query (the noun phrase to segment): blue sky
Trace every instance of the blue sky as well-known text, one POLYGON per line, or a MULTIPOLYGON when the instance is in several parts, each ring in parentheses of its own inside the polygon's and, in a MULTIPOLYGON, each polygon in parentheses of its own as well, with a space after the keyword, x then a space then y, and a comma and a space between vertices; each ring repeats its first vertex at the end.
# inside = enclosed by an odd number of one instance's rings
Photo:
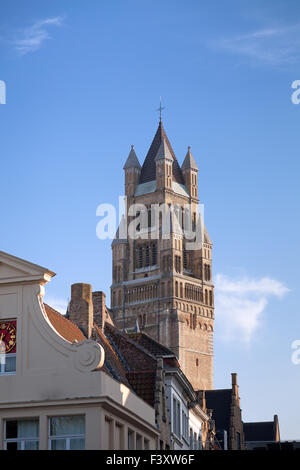
POLYGON ((1 1, 0 30, 0 79, 5 81, 7 89, 6 105, 0 105, 1 207, 1 249, 54 270, 58 274, 47 287, 46 301, 59 308, 64 305, 73 282, 90 282, 95 290, 104 290, 108 296, 111 277, 110 240, 100 241, 96 236, 96 207, 102 203, 116 204, 123 191, 123 165, 132 143, 141 162, 144 158, 158 125, 157 109, 161 95, 166 108, 163 114, 165 129, 181 164, 189 144, 199 167, 199 196, 205 207, 205 221, 214 244, 213 269, 216 285, 215 388, 230 387, 230 372, 238 372, 244 421, 269 420, 278 412, 282 439, 300 439, 299 379, 300 367, 291 362, 291 343, 300 337, 299 304, 299 139, 300 105, 291 104, 292 82, 300 78, 300 6, 298 0, 242 1, 104 1, 60 0, 15 2, 1 1))

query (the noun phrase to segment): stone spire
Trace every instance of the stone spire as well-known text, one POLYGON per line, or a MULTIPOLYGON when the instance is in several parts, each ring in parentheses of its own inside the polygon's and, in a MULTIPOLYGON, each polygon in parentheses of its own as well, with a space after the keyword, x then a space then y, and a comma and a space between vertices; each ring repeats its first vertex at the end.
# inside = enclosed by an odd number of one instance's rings
POLYGON ((181 168, 182 170, 191 169, 197 171, 198 171, 198 168, 193 156, 190 149, 192 148, 189 145, 188 150, 181 168))
POLYGON ((160 147, 163 141, 165 141, 164 145, 168 148, 169 153, 173 156, 172 170, 173 180, 180 184, 184 184, 184 180, 183 175, 171 145, 164 129, 163 123, 160 121, 155 135, 142 166, 139 182, 139 184, 155 180, 156 178, 156 163, 155 159, 158 153, 160 147))
POLYGON ((125 164, 123 168, 124 169, 132 168, 136 168, 140 169, 141 167, 141 166, 138 159, 134 149, 134 147, 135 146, 131 145, 131 149, 125 164))

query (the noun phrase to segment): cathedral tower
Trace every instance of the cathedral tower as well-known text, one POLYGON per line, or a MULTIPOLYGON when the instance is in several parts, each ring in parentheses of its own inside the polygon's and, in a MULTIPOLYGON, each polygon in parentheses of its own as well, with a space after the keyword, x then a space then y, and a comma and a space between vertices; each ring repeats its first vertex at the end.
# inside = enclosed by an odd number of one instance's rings
MULTIPOLYGON (((160 120, 158 128, 142 167, 141 167, 133 147, 124 166, 125 176, 125 193, 127 197, 127 217, 123 219, 112 244, 113 260, 113 279, 111 287, 111 308, 116 326, 129 332, 138 328, 172 350, 177 356, 184 372, 196 390, 213 388, 213 339, 214 317, 214 296, 212 280, 212 243, 205 228, 203 244, 199 249, 191 250, 184 232, 170 218, 170 233, 168 237, 163 236, 161 215, 154 223, 153 216, 153 205, 163 204, 167 207, 177 207, 177 219, 185 223, 185 208, 189 204, 193 228, 198 221, 198 168, 189 147, 181 168, 160 120), (139 238, 124 237, 124 229, 130 225, 134 217, 129 208, 134 204, 142 204, 146 209, 146 225, 139 223, 137 227, 140 232, 139 238)), ((141 216, 139 211, 135 216, 141 216)))

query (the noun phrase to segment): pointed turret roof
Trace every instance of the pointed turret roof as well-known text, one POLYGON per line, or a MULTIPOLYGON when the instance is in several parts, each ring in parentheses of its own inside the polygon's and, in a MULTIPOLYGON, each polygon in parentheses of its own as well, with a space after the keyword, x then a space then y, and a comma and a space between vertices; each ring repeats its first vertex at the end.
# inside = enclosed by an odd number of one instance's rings
POLYGON ((156 164, 155 159, 157 155, 160 148, 162 142, 165 141, 166 146, 168 150, 173 158, 173 181, 178 183, 184 185, 184 180, 183 175, 177 160, 174 152, 169 141, 163 126, 162 122, 160 120, 159 125, 146 157, 142 167, 139 182, 139 184, 145 183, 156 179, 156 164))
POLYGON ((212 242, 209 235, 207 230, 205 226, 204 227, 204 242, 210 244, 212 244, 212 242))
POLYGON ((128 242, 127 238, 124 238, 124 234, 126 236, 127 233, 126 228, 126 220, 123 214, 119 226, 116 233, 115 237, 112 242, 111 246, 114 246, 118 244, 126 243, 128 242))
POLYGON ((192 148, 188 146, 188 150, 181 168, 183 170, 187 169, 198 170, 198 168, 195 161, 190 149, 192 148))
POLYGON ((169 160, 174 161, 174 159, 168 147, 165 139, 163 139, 161 143, 156 156, 154 160, 156 161, 161 160, 169 160))
POLYGON ((140 169, 141 167, 141 166, 138 159, 134 149, 134 147, 135 146, 131 145, 131 150, 129 154, 125 164, 123 168, 124 169, 132 168, 136 168, 140 169))

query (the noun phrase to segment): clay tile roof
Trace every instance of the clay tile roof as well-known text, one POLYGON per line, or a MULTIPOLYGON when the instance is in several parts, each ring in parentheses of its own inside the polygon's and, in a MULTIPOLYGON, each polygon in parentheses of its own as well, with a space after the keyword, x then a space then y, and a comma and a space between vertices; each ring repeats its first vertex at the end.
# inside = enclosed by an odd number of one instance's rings
POLYGON ((139 396, 146 402, 151 406, 154 406, 155 391, 156 373, 152 369, 147 371, 128 372, 127 375, 128 380, 138 396, 139 396))
POLYGON ((150 352, 141 346, 133 340, 132 340, 130 336, 120 331, 112 325, 105 323, 105 333, 108 338, 112 342, 114 349, 118 350, 119 353, 123 358, 128 366, 128 370, 133 371, 148 370, 150 369, 154 371, 156 368, 156 360, 154 356, 150 354, 150 352))
POLYGON ((65 317, 61 314, 48 305, 44 303, 44 308, 48 318, 50 322, 56 331, 64 338, 73 343, 76 339, 78 342, 86 339, 86 338, 79 328, 65 317))
POLYGON ((115 379, 121 382, 130 387, 129 383, 126 376, 126 369, 120 358, 115 350, 112 345, 110 341, 98 326, 94 323, 94 328, 96 332, 96 341, 104 348, 105 354, 105 361, 104 365, 108 373, 115 379))
POLYGON ((142 167, 139 182, 139 184, 145 183, 156 179, 156 166, 155 159, 157 155, 159 149, 161 145, 164 140, 173 158, 173 181, 183 185, 185 184, 182 172, 177 160, 174 152, 169 141, 163 126, 162 122, 160 122, 156 133, 148 152, 142 167))

